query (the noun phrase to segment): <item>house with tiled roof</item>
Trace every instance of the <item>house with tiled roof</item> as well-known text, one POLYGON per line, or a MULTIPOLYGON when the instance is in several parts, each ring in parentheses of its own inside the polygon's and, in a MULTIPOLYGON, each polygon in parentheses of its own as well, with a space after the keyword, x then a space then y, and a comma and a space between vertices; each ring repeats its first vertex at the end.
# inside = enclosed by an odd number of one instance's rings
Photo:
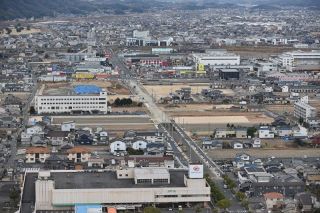
POLYGON ((68 157, 67 155, 68 160, 72 161, 76 163, 81 163, 88 162, 91 156, 91 150, 84 147, 76 146, 72 148, 68 150, 67 149, 68 157))
POLYGON ((270 193, 266 193, 265 192, 264 197, 266 204, 266 206, 268 210, 271 210, 275 208, 281 208, 281 207, 284 203, 284 198, 283 194, 275 192, 268 192, 270 193))
POLYGON ((26 150, 26 163, 45 163, 46 160, 49 156, 50 158, 50 150, 46 147, 28 147, 26 150))

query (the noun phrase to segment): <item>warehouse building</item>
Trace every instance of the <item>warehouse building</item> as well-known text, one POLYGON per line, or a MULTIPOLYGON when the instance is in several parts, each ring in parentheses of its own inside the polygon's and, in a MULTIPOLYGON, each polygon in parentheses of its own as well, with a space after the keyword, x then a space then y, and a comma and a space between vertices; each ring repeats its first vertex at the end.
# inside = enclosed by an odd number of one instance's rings
POLYGON ((220 79, 228 80, 231 79, 235 79, 239 80, 240 76, 239 71, 238 69, 219 69, 219 75, 220 79))
MULTIPOLYGON (((129 205, 136 208, 152 204, 169 204, 176 203, 180 204, 187 203, 202 203, 210 201, 210 188, 203 177, 203 165, 190 165, 188 175, 185 170, 169 170, 165 168, 139 168, 123 169, 115 171, 105 171, 103 170, 94 172, 84 171, 40 171, 37 173, 27 173, 25 179, 24 188, 35 188, 34 195, 30 194, 33 190, 28 190, 27 194, 23 194, 27 191, 23 189, 22 201, 25 200, 25 196, 29 196, 29 204, 34 205, 35 211, 64 210, 74 210, 77 205, 100 205, 106 207, 121 205, 123 207, 129 205)), ((22 202, 21 213, 25 209, 30 207, 22 202)))
POLYGON ((240 56, 232 53, 229 53, 225 51, 209 51, 211 52, 203 53, 199 53, 193 54, 193 57, 194 61, 197 65, 198 66, 200 64, 210 66, 218 65, 229 66, 236 65, 240 65, 240 56))
POLYGON ((51 94, 53 93, 42 94, 41 89, 35 97, 35 108, 38 114, 49 113, 65 113, 80 112, 85 111, 92 112, 96 111, 106 113, 108 112, 107 99, 107 93, 106 91, 96 87, 96 86, 89 85, 87 86, 80 86, 76 87, 72 90, 67 91, 61 90, 61 94, 51 94))

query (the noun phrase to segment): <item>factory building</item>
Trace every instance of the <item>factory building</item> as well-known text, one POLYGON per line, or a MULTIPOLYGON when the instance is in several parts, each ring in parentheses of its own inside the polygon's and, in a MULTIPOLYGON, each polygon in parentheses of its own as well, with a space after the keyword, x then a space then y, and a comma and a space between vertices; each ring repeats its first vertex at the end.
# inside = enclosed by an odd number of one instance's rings
POLYGON ((108 112, 107 99, 107 92, 104 90, 93 90, 93 85, 88 87, 76 87, 73 91, 69 91, 63 94, 42 94, 41 92, 35 96, 35 109, 39 114, 48 113, 68 113, 86 111, 92 112, 95 111, 106 113, 108 112))
POLYGON ((198 65, 201 64, 209 66, 220 65, 227 66, 240 65, 240 56, 232 53, 229 53, 225 51, 209 51, 211 52, 203 53, 199 53, 193 54, 193 58, 194 62, 198 65))
POLYGON ((121 205, 123 207, 127 205, 137 208, 152 204, 170 204, 175 203, 179 204, 188 203, 202 203, 210 201, 210 188, 203 176, 203 165, 189 165, 189 172, 182 170, 169 170, 165 168, 131 168, 114 171, 107 171, 101 170, 93 172, 79 171, 40 171, 37 173, 26 173, 24 188, 35 187, 35 195, 30 194, 34 190, 29 190, 27 194, 22 196, 22 200, 26 200, 24 196, 30 196, 27 204, 22 203, 21 208, 28 208, 28 205, 34 205, 36 211, 65 210, 74 210, 77 205, 100 205, 106 207, 121 205))
POLYGON ((283 67, 285 67, 290 70, 293 71, 291 70, 295 67, 310 65, 313 65, 320 66, 320 51, 312 50, 314 51, 308 52, 299 51, 289 52, 285 53, 280 56, 280 61, 283 67))
POLYGON ((228 80, 231 79, 239 79, 240 76, 239 71, 238 69, 219 69, 219 75, 220 79, 228 80))

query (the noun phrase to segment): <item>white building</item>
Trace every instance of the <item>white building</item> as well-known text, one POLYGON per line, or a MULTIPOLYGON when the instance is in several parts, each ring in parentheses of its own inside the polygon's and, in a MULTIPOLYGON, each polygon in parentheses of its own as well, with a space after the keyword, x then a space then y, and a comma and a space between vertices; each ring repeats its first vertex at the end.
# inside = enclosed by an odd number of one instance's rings
POLYGON ((93 94, 79 95, 75 94, 67 95, 35 95, 35 107, 38 114, 47 113, 62 113, 67 112, 69 113, 75 111, 98 111, 102 112, 107 113, 108 109, 107 104, 107 91, 103 91, 98 94, 93 94))
POLYGON ((307 121, 317 116, 317 111, 315 107, 313 107, 306 103, 299 101, 294 103, 294 115, 295 117, 300 119, 301 118, 304 120, 302 121, 309 122, 307 121))
POLYGON ((143 150, 147 148, 147 142, 146 142, 142 140, 138 140, 132 143, 132 148, 136 150, 143 150))
MULTIPOLYGON (((34 194, 31 198, 37 211, 60 210, 72 210, 78 205, 84 204, 89 205, 98 204, 107 206, 120 204, 125 207, 129 205, 134 208, 139 207, 144 204, 148 205, 164 203, 168 204, 175 203, 181 205, 188 203, 202 203, 210 202, 210 187, 204 178, 194 178, 187 176, 186 171, 168 170, 164 168, 136 168, 134 169, 125 169, 114 171, 102 171, 97 173, 78 171, 67 171, 63 172, 47 171, 39 171, 36 178, 34 174, 27 174, 26 180, 32 180, 24 183, 24 187, 35 187, 34 194)), ((27 195, 23 195, 22 200, 25 200, 27 195)), ((191 167, 199 171, 199 167, 191 167)), ((22 202, 21 209, 26 206, 22 202)), ((20 210, 24 213, 24 209, 20 210)))
POLYGON ((274 132, 272 132, 272 130, 267 126, 261 126, 259 130, 258 129, 259 134, 259 138, 262 139, 262 138, 266 139, 270 138, 274 138, 274 132))
POLYGON ((115 141, 111 143, 110 146, 110 152, 113 154, 117 152, 127 151, 126 150, 127 147, 125 142, 119 141, 115 141))
POLYGON ((213 52, 203 53, 197 53, 193 54, 193 58, 194 62, 198 65, 200 64, 207 65, 222 65, 226 66, 235 65, 240 65, 240 56, 232 53, 229 53, 225 51, 211 51, 213 52))
POLYGON ((75 130, 76 126, 75 122, 74 121, 70 121, 68 122, 63 122, 61 125, 61 131, 65 131, 70 132, 71 130, 75 130))
POLYGON ((288 68, 290 71, 291 69, 297 66, 310 65, 320 65, 320 51, 316 51, 314 50, 310 52, 299 51, 289 52, 280 55, 280 60, 282 64, 282 66, 288 68))

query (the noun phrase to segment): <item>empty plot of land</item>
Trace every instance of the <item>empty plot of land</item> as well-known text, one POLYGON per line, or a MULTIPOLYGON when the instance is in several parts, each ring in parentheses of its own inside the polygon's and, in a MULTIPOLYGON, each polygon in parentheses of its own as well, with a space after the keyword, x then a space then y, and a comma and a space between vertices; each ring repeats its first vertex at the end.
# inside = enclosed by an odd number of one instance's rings
POLYGON ((300 158, 304 156, 311 157, 319 157, 320 155, 320 149, 242 149, 238 150, 232 149, 227 149, 223 150, 209 150, 205 151, 208 155, 210 157, 213 159, 232 159, 239 153, 245 153, 250 155, 254 157, 263 158, 267 158, 273 156, 277 158, 300 158))
POLYGON ((178 117, 174 118, 177 123, 199 124, 209 124, 207 123, 216 124, 222 124, 231 123, 236 124, 245 123, 249 123, 249 119, 245 116, 184 116, 182 117, 178 117))
POLYGON ((128 115, 124 116, 120 115, 103 115, 99 116, 52 116, 52 125, 59 125, 64 122, 71 121, 76 121, 76 126, 81 128, 84 127, 89 127, 93 128, 98 127, 103 127, 109 130, 145 130, 156 129, 152 121, 147 115, 128 115))
MULTIPOLYGON (((173 85, 144 85, 144 88, 152 95, 156 96, 157 100, 158 98, 167 96, 171 93, 173 93, 177 90, 181 89, 182 88, 190 87, 191 89, 192 94, 201 93, 202 89, 209 89, 210 84, 175 84, 173 85)), ((234 94, 233 90, 229 89, 219 89, 223 94, 228 95, 232 95, 234 94)))

